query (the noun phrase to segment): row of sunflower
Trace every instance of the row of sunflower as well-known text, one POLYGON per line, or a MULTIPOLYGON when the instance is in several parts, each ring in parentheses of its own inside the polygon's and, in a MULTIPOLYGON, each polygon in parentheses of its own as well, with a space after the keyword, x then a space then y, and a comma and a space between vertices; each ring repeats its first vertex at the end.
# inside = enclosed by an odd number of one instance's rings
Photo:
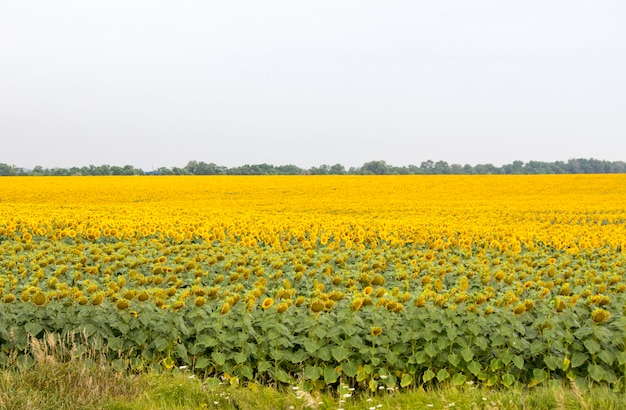
POLYGON ((305 380, 310 388, 341 382, 367 389, 444 382, 459 384, 474 380, 490 385, 537 384, 556 379, 582 379, 622 386, 626 369, 625 336, 626 183, 624 176, 422 177, 358 177, 4 178, 0 190, 0 364, 9 365, 15 358, 27 366, 32 360, 28 339, 51 334, 83 333, 119 368, 138 370, 186 365, 208 377, 225 377, 233 383, 305 380))

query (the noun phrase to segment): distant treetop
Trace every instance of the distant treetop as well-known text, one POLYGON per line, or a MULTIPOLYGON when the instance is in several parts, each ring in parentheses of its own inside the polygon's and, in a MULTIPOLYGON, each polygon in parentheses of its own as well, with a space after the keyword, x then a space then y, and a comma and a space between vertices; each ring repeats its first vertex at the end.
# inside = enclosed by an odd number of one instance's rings
POLYGON ((346 169, 342 164, 326 165, 305 169, 292 164, 275 166, 266 163, 240 166, 231 168, 201 161, 190 160, 185 167, 161 167, 155 170, 147 171, 128 165, 122 167, 106 165, 63 168, 44 168, 38 165, 32 169, 27 169, 0 163, 0 176, 70 176, 89 175, 93 176, 110 175, 415 175, 419 174, 428 175, 450 174, 457 175, 516 174, 587 174, 610 173, 626 173, 626 162, 591 159, 570 159, 566 162, 560 161, 552 162, 530 161, 526 163, 518 161, 498 167, 491 164, 464 165, 458 164, 449 164, 445 161, 423 161, 420 165, 392 166, 381 160, 366 162, 360 167, 346 169))

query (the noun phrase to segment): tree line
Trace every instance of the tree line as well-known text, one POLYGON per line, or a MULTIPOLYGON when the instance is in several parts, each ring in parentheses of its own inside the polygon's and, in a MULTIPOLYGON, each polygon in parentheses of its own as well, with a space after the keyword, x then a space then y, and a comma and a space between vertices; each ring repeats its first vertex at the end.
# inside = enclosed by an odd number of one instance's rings
POLYGON ((293 165, 278 165, 264 164, 245 165, 230 168, 213 163, 191 160, 183 167, 163 167, 148 171, 128 165, 122 167, 106 165, 63 168, 45 168, 38 165, 32 169, 27 169, 0 163, 0 176, 68 176, 149 175, 420 175, 441 175, 445 174, 460 175, 513 174, 585 174, 608 173, 626 173, 626 162, 599 160, 593 159, 570 159, 566 162, 562 161, 551 162, 533 161, 526 162, 518 161, 498 167, 491 164, 463 165, 449 163, 445 161, 423 161, 420 165, 396 166, 390 165, 381 160, 366 162, 360 167, 351 167, 347 169, 342 164, 322 165, 306 169, 293 165))

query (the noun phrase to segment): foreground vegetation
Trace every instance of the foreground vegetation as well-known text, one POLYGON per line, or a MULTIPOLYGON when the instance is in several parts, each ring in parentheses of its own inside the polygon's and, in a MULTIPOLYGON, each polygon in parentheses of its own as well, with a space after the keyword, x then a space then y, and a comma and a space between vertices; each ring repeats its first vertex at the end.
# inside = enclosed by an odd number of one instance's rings
POLYGON ((369 409, 483 409, 487 410, 506 409, 532 410, 539 409, 626 409, 626 395, 604 387, 594 386, 579 386, 574 383, 545 385, 527 389, 501 389, 469 384, 461 386, 443 385, 425 390, 420 388, 402 389, 386 389, 373 393, 356 392, 340 386, 337 390, 325 390, 308 393, 296 385, 275 387, 249 383, 245 386, 231 386, 226 383, 211 386, 185 369, 174 369, 165 372, 135 374, 120 373, 103 363, 87 366, 81 362, 56 362, 49 359, 28 370, 16 369, 0 371, 0 409, 23 409, 27 408, 63 410, 91 409, 127 410, 218 409, 259 410, 282 409, 358 410, 369 409))
POLYGON ((0 363, 7 380, 40 371, 42 353, 54 349, 62 354, 43 354, 43 362, 73 363, 87 352, 87 366, 97 364, 113 377, 156 377, 183 369, 212 391, 224 384, 238 392, 273 386, 279 391, 295 386, 308 395, 320 393, 368 397, 386 392, 463 391, 471 386, 523 394, 528 387, 543 386, 575 395, 574 384, 587 393, 611 387, 616 393, 626 388, 626 296, 625 271, 626 176, 388 177, 57 178, 2 178, 0 189, 0 363))

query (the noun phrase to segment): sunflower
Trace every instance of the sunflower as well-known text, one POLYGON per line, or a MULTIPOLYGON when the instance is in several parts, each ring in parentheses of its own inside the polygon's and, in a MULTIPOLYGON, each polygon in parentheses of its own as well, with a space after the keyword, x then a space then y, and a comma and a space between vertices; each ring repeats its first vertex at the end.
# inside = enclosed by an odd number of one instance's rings
POLYGON ((513 311, 515 315, 520 315, 526 312, 526 307, 524 303, 520 303, 515 307, 513 311))
POLYGON ((97 292, 93 297, 91 302, 93 306, 96 306, 100 305, 103 301, 105 296, 103 292, 97 292))
POLYGON ((289 308, 289 304, 285 302, 281 302, 283 303, 278 304, 276 310, 279 313, 284 313, 289 308))
POLYGON ((593 311, 592 316, 592 320, 596 323, 602 323, 607 321, 610 317, 610 312, 606 310, 598 308, 593 311))
POLYGON ((46 295, 42 292, 38 292, 33 296, 32 300, 34 304, 38 306, 42 306, 46 304, 47 299, 46 295))
POLYGON ((319 300, 316 300, 311 303, 310 308, 312 312, 317 313, 322 312, 320 311, 324 310, 325 306, 324 302, 323 302, 319 300))
POLYGON ((555 307, 557 312, 562 312, 567 306, 566 304, 561 298, 557 297, 555 300, 555 307))
POLYGON ((120 299, 116 304, 116 308, 121 310, 126 309, 130 306, 129 301, 126 299, 120 299))
POLYGON ((150 298, 149 294, 145 291, 141 291, 137 297, 138 300, 143 302, 148 300, 150 298))
POLYGON ((196 307, 201 307, 206 304, 206 300, 204 297, 200 296, 196 297, 196 298, 194 303, 196 307))
POLYGON ((169 370, 173 368, 175 363, 173 359, 170 357, 166 357, 168 358, 163 359, 162 363, 165 368, 169 370))
POLYGON ((363 305, 363 299, 361 298, 356 298, 351 302, 350 307, 352 310, 356 312, 356 311, 360 310, 363 305))
POLYGON ((266 298, 265 298, 262 303, 262 308, 265 310, 273 306, 274 302, 274 300, 270 297, 266 298))
POLYGON ((221 314, 223 315, 229 312, 232 306, 229 302, 225 302, 222 307, 220 311, 221 314))
POLYGON ((380 286, 384 284, 385 280, 385 278, 381 275, 377 275, 372 279, 371 284, 375 286, 380 286))
POLYGON ((464 276, 460 279, 459 284, 459 286, 461 290, 465 290, 464 291, 469 289, 469 282, 467 277, 465 276, 464 276))
POLYGON ((375 337, 380 335, 384 332, 383 331, 381 327, 373 327, 371 330, 370 334, 375 337))
POLYGON ((135 291, 133 290, 128 290, 124 292, 122 296, 123 296, 124 299, 130 300, 134 299, 135 295, 135 291))

